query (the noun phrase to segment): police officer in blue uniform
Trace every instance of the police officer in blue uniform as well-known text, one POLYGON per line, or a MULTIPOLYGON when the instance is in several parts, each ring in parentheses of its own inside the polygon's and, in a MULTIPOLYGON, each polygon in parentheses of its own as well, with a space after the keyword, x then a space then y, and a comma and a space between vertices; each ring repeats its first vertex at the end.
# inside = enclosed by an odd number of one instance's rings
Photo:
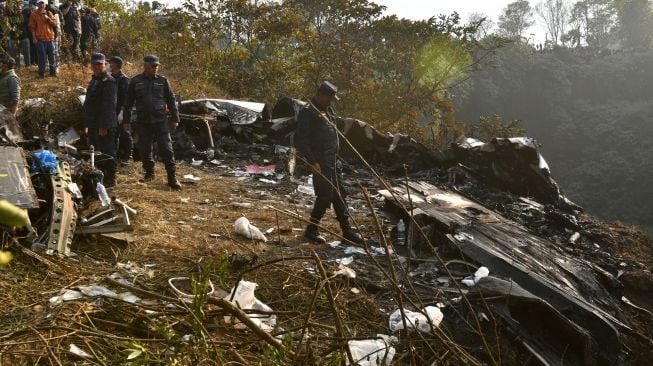
POLYGON ((332 205, 339 223, 344 238, 355 243, 363 243, 363 238, 352 229, 349 223, 349 215, 345 198, 347 194, 346 188, 340 182, 336 161, 339 148, 339 140, 335 124, 335 116, 331 107, 332 100, 340 100, 337 96, 337 87, 325 80, 318 88, 316 95, 306 107, 299 112, 294 140, 299 156, 310 168, 313 173, 313 184, 316 195, 316 200, 310 218, 311 223, 307 226, 304 236, 312 241, 319 243, 326 243, 325 238, 319 234, 318 226, 327 209, 332 205))
POLYGON ((123 59, 118 56, 113 56, 108 59, 111 69, 111 76, 116 80, 117 86, 117 98, 116 113, 118 117, 118 123, 119 125, 116 136, 117 140, 117 148, 119 161, 124 165, 128 165, 132 162, 133 138, 129 129, 124 128, 123 123, 124 121, 121 114, 127 94, 130 80, 128 76, 122 71, 123 59))
POLYGON ((106 69, 105 56, 99 52, 91 56, 92 78, 88 86, 83 108, 84 128, 87 135, 88 144, 94 146, 96 151, 103 152, 103 156, 97 159, 97 165, 104 173, 104 185, 108 188, 116 185, 116 130, 117 126, 116 113, 116 93, 117 89, 115 79, 108 74, 106 69))
POLYGON ((164 163, 167 174, 167 183, 173 190, 181 190, 181 185, 176 178, 176 169, 170 131, 176 129, 180 121, 174 94, 167 79, 163 76, 157 74, 159 64, 159 58, 153 55, 146 55, 144 59, 144 72, 132 78, 129 85, 123 111, 123 128, 130 130, 132 107, 136 107, 136 114, 135 131, 138 135, 138 147, 144 170, 143 182, 151 181, 155 178, 154 169, 155 162, 152 153, 152 143, 156 140, 158 148, 158 155, 164 163), (172 115, 169 122, 166 113, 166 106, 172 115))

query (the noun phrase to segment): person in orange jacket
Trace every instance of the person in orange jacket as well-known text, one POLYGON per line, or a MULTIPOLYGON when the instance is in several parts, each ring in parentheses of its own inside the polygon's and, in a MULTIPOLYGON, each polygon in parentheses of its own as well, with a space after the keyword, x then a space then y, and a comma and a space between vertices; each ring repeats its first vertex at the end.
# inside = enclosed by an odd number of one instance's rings
POLYGON ((57 18, 49 11, 45 7, 45 0, 37 1, 38 9, 31 14, 28 25, 33 37, 32 41, 37 46, 38 69, 39 77, 43 78, 45 74, 46 58, 49 64, 49 72, 50 76, 57 77, 57 63, 54 44, 55 36, 55 29, 58 24, 57 18))

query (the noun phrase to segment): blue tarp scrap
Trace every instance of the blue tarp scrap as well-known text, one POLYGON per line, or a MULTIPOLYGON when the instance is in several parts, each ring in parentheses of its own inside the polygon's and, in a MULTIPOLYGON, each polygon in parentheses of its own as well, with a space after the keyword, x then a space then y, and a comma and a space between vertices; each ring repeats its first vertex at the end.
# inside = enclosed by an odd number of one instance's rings
POLYGON ((51 174, 56 174, 59 162, 56 155, 52 152, 48 150, 39 150, 33 154, 32 164, 31 167, 33 172, 38 171, 40 167, 44 172, 51 174))

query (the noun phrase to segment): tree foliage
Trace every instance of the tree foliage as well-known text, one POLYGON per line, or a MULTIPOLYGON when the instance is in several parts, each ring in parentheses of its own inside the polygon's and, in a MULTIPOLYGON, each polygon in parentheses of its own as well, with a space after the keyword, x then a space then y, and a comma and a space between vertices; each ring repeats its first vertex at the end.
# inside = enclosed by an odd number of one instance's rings
POLYGON ((569 10, 567 4, 564 0, 545 0, 536 6, 536 12, 543 21, 545 25, 549 35, 551 35, 551 42, 556 46, 563 35, 568 24, 569 10))
POLYGON ((416 21, 383 15, 384 8, 368 0, 326 0, 322 1, 294 0, 275 1, 217 0, 187 1, 179 8, 154 10, 152 6, 136 5, 115 11, 105 31, 106 47, 113 53, 124 53, 131 59, 139 59, 141 54, 156 53, 162 58, 165 73, 181 75, 182 89, 187 97, 205 95, 249 99, 274 103, 280 96, 310 97, 321 80, 328 79, 339 87, 342 100, 337 108, 340 113, 368 121, 385 130, 401 130, 424 136, 432 136, 431 127, 438 126, 437 135, 448 140, 461 131, 456 125, 452 105, 447 99, 446 90, 466 79, 501 42, 479 43, 476 36, 482 19, 464 25, 458 14, 444 15, 421 21, 416 21), (217 86, 223 95, 214 95, 217 86))
POLYGON ((525 31, 534 24, 533 15, 533 10, 528 0, 518 0, 507 5, 503 12, 499 17, 499 23, 498 23, 500 34, 506 37, 518 40, 521 40, 525 31))
POLYGON ((649 48, 653 39, 653 8, 649 0, 619 0, 614 3, 616 3, 617 14, 619 26, 618 31, 620 38, 623 42, 625 47, 632 48, 649 48))

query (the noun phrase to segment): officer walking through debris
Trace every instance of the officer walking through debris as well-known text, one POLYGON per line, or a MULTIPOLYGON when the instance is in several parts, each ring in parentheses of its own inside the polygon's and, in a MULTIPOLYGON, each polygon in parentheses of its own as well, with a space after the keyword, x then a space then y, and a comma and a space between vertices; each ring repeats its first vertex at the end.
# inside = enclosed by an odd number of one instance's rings
POLYGON ((311 223, 307 226, 304 236, 312 241, 319 243, 326 243, 325 238, 319 234, 318 226, 327 209, 332 205, 341 228, 344 238, 355 243, 363 243, 363 238, 354 231, 349 224, 349 217, 347 205, 345 199, 347 193, 338 176, 339 174, 336 164, 339 142, 333 111, 330 106, 333 100, 338 100, 336 86, 325 80, 318 88, 316 95, 308 105, 298 113, 295 137, 295 146, 298 151, 299 157, 307 163, 313 173, 313 184, 316 195, 316 200, 310 218, 311 223))
POLYGON ((145 173, 143 178, 144 182, 152 181, 155 177, 154 170, 155 162, 152 155, 152 142, 157 141, 158 155, 164 162, 167 174, 167 183, 173 190, 181 190, 181 185, 176 178, 176 169, 170 131, 176 129, 179 123, 179 117, 174 94, 166 78, 156 73, 160 64, 157 56, 149 55, 144 57, 144 72, 132 78, 129 84, 127 95, 123 111, 123 127, 129 130, 131 117, 132 107, 136 107, 137 118, 135 124, 135 130, 138 135, 138 146, 145 173), (170 110, 172 119, 169 123, 166 114, 166 107, 170 110))
POLYGON ((15 118, 20 97, 21 85, 20 80, 14 71, 15 61, 12 57, 5 57, 0 63, 0 105, 6 107, 15 118))
POLYGON ((104 172, 104 186, 108 188, 116 185, 116 140, 115 136, 117 127, 116 110, 116 95, 117 91, 116 80, 106 72, 105 55, 98 53, 91 56, 91 66, 93 75, 88 87, 83 107, 84 125, 88 138, 88 143, 104 154, 98 161, 97 165, 104 172))
POLYGON ((127 94, 130 79, 122 70, 123 60, 118 56, 113 56, 108 60, 109 62, 111 75, 116 81, 117 85, 117 98, 116 113, 118 117, 118 121, 119 127, 116 136, 117 140, 118 156, 121 164, 126 165, 130 164, 134 160, 132 159, 133 141, 131 131, 123 126, 123 116, 122 111, 127 94))

